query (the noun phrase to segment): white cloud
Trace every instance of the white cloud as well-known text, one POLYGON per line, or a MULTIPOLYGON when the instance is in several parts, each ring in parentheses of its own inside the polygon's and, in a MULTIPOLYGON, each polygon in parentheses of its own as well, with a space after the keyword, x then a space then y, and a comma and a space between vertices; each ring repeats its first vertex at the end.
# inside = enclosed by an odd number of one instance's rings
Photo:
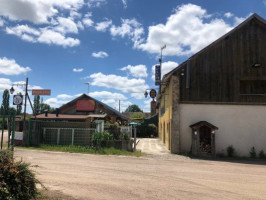
POLYGON ((144 79, 129 79, 129 78, 116 75, 113 74, 107 75, 100 73, 95 73, 86 78, 90 78, 93 80, 89 82, 92 84, 91 85, 115 89, 126 93, 130 93, 132 97, 133 96, 139 98, 143 98, 143 94, 146 89, 150 87, 146 84, 144 79))
POLYGON ((119 93, 115 93, 107 91, 102 91, 100 92, 97 91, 89 93, 89 95, 97 99, 98 98, 107 98, 118 99, 123 100, 127 99, 123 94, 119 93))
POLYGON ((57 19, 59 24, 58 25, 58 26, 53 29, 59 32, 64 34, 69 33, 76 33, 77 35, 78 31, 78 28, 75 22, 71 19, 70 18, 58 17, 58 19, 57 19))
POLYGON ((228 12, 224 14, 225 17, 230 18, 234 16, 231 12, 228 12))
POLYGON ((150 112, 150 104, 152 99, 150 97, 148 100, 144 100, 143 105, 143 111, 146 112, 150 112))
POLYGON ((44 103, 49 104, 51 107, 56 108, 60 107, 64 104, 68 103, 70 101, 68 100, 62 100, 55 98, 50 98, 46 100, 45 99, 44 103))
MULTIPOLYGON (((71 37, 67 37, 62 33, 46 28, 37 29, 29 27, 28 25, 18 25, 14 27, 6 27, 6 31, 8 34, 12 34, 17 36, 26 41, 31 42, 36 42, 50 44, 58 45, 66 47, 69 46, 71 47, 76 46, 80 44, 80 40, 71 37)), ((76 31, 70 27, 72 26, 68 26, 69 28, 63 28, 63 26, 59 26, 55 28, 59 31, 66 32, 76 31)), ((64 21, 63 17, 60 19, 64 21)))
POLYGON ((127 7, 127 0, 122 0, 122 2, 125 10, 127 7))
POLYGON ((11 85, 11 80, 9 79, 4 78, 0 78, 0 92, 2 92, 6 89, 10 90, 8 89, 10 89, 12 84, 11 85))
MULTIPOLYGON (((118 111, 119 111, 119 100, 117 99, 109 99, 105 100, 106 99, 102 100, 102 102, 115 109, 118 111)), ((120 101, 120 111, 122 112, 130 105, 132 105, 132 102, 123 100, 124 101, 120 101)))
POLYGON ((160 24, 149 27, 149 31, 147 39, 145 43, 138 45, 138 48, 151 53, 159 53, 162 45, 166 44, 167 47, 164 51, 164 55, 179 56, 185 55, 189 55, 197 52, 204 47, 220 37, 232 29, 230 25, 226 24, 222 19, 210 19, 210 15, 203 9, 199 6, 191 4, 187 4, 181 6, 176 9, 175 13, 171 15, 167 20, 166 24, 160 24))
POLYGON ((88 0, 88 7, 101 7, 103 5, 107 4, 107 0, 88 0))
POLYGON ((147 67, 144 65, 139 65, 133 66, 129 65, 120 69, 122 71, 129 71, 132 76, 137 77, 146 77, 148 76, 147 71, 147 67))
POLYGON ((104 58, 109 56, 106 52, 100 51, 98 52, 93 52, 91 55, 96 58, 104 58))
POLYGON ((266 7, 266 0, 263 0, 263 3, 266 7))
POLYGON ((37 41, 41 43, 52 44, 59 45, 65 47, 69 46, 70 47, 76 46, 80 44, 80 41, 77 39, 70 37, 66 37, 62 34, 58 32, 52 30, 46 29, 43 30, 43 31, 37 40, 37 41))
POLYGON ((90 11, 89 13, 87 13, 84 17, 82 21, 83 23, 86 27, 90 27, 93 26, 94 22, 93 21, 91 18, 92 14, 90 11))
POLYGON ((9 75, 15 75, 24 74, 32 70, 31 69, 30 67, 23 67, 16 63, 17 62, 13 59, 9 59, 5 57, 1 58, 0 59, 0 74, 9 75))
POLYGON ((4 25, 5 21, 4 20, 0 18, 0 27, 4 25))
POLYGON ((105 32, 107 29, 108 28, 112 25, 112 20, 105 20, 107 21, 100 22, 96 24, 95 29, 98 31, 105 32))
POLYGON ((144 34, 144 30, 141 24, 135 19, 121 19, 122 23, 121 26, 118 26, 112 25, 110 29, 110 32, 113 37, 118 36, 122 37, 123 39, 125 36, 129 37, 134 44, 134 48, 136 48, 139 44, 143 42, 142 35, 144 34))
POLYGON ((60 94, 59 96, 58 94, 56 98, 59 99, 64 99, 62 100, 74 98, 72 95, 65 94, 60 94))
POLYGON ((54 17, 59 11, 63 9, 68 10, 77 10, 83 6, 85 1, 81 0, 66 0, 62 1, 58 0, 49 0, 45 1, 41 0, 11 0, 13 1, 7 0, 0 0, 1 5, 0 8, 0 15, 2 15, 10 19, 15 21, 19 20, 20 21, 25 20, 38 24, 49 23, 50 18, 54 17))
MULTIPOLYGON (((178 63, 171 61, 167 61, 169 62, 163 62, 162 64, 161 73, 161 77, 162 79, 164 75, 169 72, 173 69, 177 67, 178 65, 178 63)), ((152 68, 152 80, 155 80, 155 64, 152 68)))
POLYGON ((85 69, 82 68, 73 68, 73 72, 81 72, 85 69))
POLYGON ((27 25, 18 25, 14 27, 6 27, 6 32, 9 34, 17 35, 18 36, 22 36, 24 34, 32 35, 36 36, 40 35, 40 31, 39 31, 36 29, 32 28, 27 25))

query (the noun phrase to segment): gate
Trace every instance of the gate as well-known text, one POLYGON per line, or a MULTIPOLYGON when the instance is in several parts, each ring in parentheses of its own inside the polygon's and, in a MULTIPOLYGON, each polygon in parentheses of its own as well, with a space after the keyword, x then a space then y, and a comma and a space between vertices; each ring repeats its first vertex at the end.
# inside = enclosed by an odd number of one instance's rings
POLYGON ((0 139, 1 143, 0 150, 7 149, 11 149, 12 151, 14 150, 14 146, 15 130, 15 115, 0 115, 0 119, 1 135, 0 139))

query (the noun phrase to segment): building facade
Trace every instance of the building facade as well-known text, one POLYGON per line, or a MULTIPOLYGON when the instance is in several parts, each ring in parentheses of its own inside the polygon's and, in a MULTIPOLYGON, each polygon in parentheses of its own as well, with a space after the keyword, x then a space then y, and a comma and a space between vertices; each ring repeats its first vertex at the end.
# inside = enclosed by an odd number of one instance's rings
POLYGON ((266 25, 266 21, 256 14, 253 14, 241 24, 222 37, 191 57, 186 61, 163 77, 158 98, 159 106, 159 136, 169 150, 174 153, 191 153, 195 155, 209 155, 226 154, 226 148, 231 145, 235 148, 236 152, 239 156, 248 156, 250 149, 254 146, 257 151, 263 150, 266 151, 266 123, 264 123, 264 115, 266 115, 266 25))

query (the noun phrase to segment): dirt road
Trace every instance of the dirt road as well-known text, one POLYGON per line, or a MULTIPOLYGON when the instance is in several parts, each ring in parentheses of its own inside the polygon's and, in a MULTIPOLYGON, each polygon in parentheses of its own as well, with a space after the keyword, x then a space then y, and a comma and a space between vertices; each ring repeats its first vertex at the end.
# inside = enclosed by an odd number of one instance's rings
POLYGON ((52 190, 58 190, 65 194, 73 197, 73 199, 106 199, 110 200, 129 199, 184 199, 189 200, 202 199, 206 200, 211 199, 228 199, 241 200, 250 199, 255 200, 262 199, 266 199, 266 165, 258 164, 250 164, 215 161, 193 160, 184 157, 172 155, 143 157, 139 158, 133 157, 92 155, 49 152, 17 149, 15 153, 18 159, 22 158, 33 165, 38 165, 38 167, 34 168, 37 172, 37 176, 45 186, 52 190))

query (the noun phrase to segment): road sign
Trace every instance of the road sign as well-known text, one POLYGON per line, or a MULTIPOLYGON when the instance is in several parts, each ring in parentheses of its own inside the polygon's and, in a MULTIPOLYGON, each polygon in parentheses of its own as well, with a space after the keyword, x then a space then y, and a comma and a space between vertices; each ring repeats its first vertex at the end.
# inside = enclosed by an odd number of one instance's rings
POLYGON ((14 95, 13 98, 13 105, 22 105, 23 101, 23 95, 14 95))
POLYGON ((49 95, 47 96, 51 95, 51 90, 49 89, 32 89, 32 95, 49 95))

